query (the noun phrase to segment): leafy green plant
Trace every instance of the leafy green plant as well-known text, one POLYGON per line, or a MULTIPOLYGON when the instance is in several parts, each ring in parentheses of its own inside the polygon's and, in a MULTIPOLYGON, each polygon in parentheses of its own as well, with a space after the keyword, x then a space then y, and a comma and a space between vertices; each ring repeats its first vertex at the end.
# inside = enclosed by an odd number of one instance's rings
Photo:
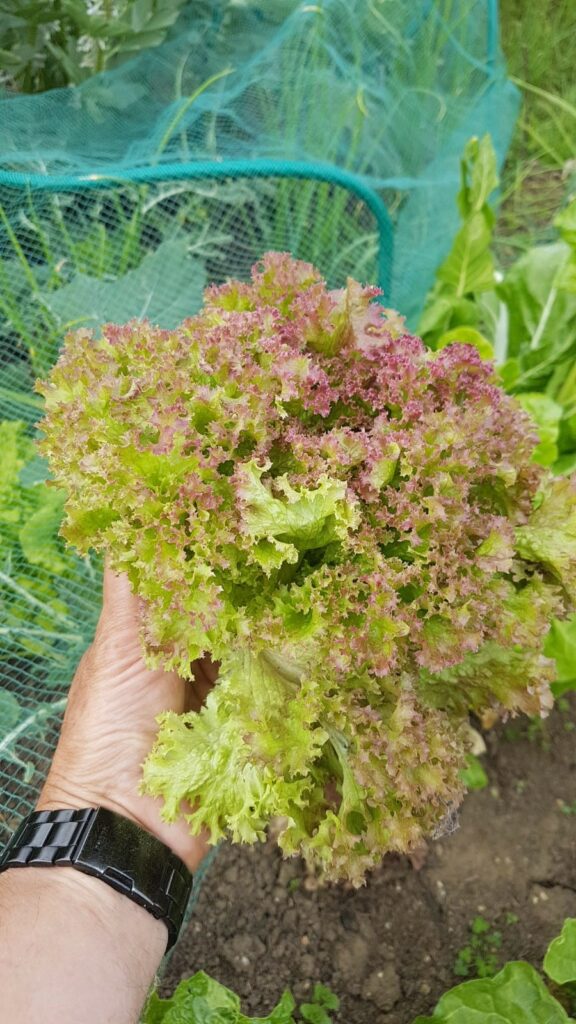
POLYGON ((418 328, 428 345, 437 350, 456 340, 474 344, 484 358, 494 358, 505 388, 516 395, 538 425, 540 440, 535 459, 543 465, 554 465, 556 472, 571 472, 576 465, 576 198, 554 220, 560 235, 559 241, 528 250, 506 273, 497 268, 492 248, 495 217, 488 200, 498 184, 495 154, 489 137, 469 141, 462 160, 462 186, 458 201, 462 224, 451 250, 438 271, 436 284, 429 296, 418 328))
POLYGON ((340 1002, 337 996, 328 988, 317 983, 314 988, 312 1002, 302 1004, 299 1009, 299 1013, 303 1021, 307 1022, 307 1024, 332 1024, 332 1017, 330 1011, 338 1011, 340 1002))
POLYGON ((544 971, 552 982, 563 987, 551 992, 538 972, 529 964, 521 961, 509 963, 493 977, 485 977, 460 984, 442 996, 432 1015, 428 1017, 420 1016, 414 1020, 413 1024, 482 1024, 567 1024, 571 1021, 563 1004, 571 1006, 573 985, 576 980, 576 919, 569 919, 564 923, 562 934, 550 944, 544 960, 544 971))
POLYGON ((71 334, 50 379, 37 387, 47 400, 42 449, 68 496, 63 534, 81 550, 108 550, 115 569, 126 569, 145 610, 146 658, 187 675, 192 661, 208 653, 221 664, 219 679, 200 714, 163 716, 157 744, 143 771, 146 791, 163 799, 166 819, 177 818, 184 798, 195 807, 187 818, 193 832, 206 826, 214 842, 224 835, 246 842, 260 841, 271 818, 282 819, 277 839, 286 854, 302 853, 324 878, 348 877, 357 884, 387 850, 405 850, 438 826, 464 789, 460 773, 471 745, 468 713, 541 712, 551 705, 552 662, 541 656, 551 615, 561 620, 572 611, 576 560, 571 532, 576 510, 575 484, 534 464, 531 422, 516 402, 494 384, 492 369, 471 346, 453 345, 431 356, 391 313, 372 303, 376 291, 350 280, 345 290, 330 293, 315 267, 272 252, 254 269, 252 280, 208 289, 203 310, 174 331, 162 332, 147 325, 105 326, 102 335, 71 334))
POLYGON ((460 777, 468 790, 480 790, 486 788, 489 782, 486 772, 478 756, 469 752, 466 756, 465 767, 460 770, 460 777))
POLYGON ((0 481, 0 679, 11 680, 11 689, 0 688, 0 759, 24 768, 26 780, 34 768, 18 755, 18 745, 22 738, 45 731, 50 720, 62 712, 65 702, 64 697, 46 701, 36 699, 34 705, 21 703, 17 669, 20 659, 26 659, 32 676, 43 691, 62 686, 63 673, 79 657, 91 634, 98 602, 98 587, 91 602, 79 603, 77 590, 83 583, 86 588, 96 577, 96 570, 88 558, 83 563, 65 547, 58 534, 63 512, 64 494, 44 484, 45 468, 36 456, 33 442, 26 432, 26 424, 16 421, 0 421, 0 449, 2 453, 2 477, 0 481), (81 612, 84 622, 76 621, 81 612))
POLYGON ((91 75, 116 65, 119 60, 140 50, 156 46, 163 42, 188 0, 68 0, 51 0, 50 4, 34 0, 2 0, 0 7, 0 73, 4 86, 24 92, 41 92, 48 89, 78 84, 91 75))
POLYGON ((296 1003, 290 992, 286 991, 277 1006, 264 1018, 249 1018, 240 1012, 240 997, 201 971, 190 978, 180 982, 170 999, 162 999, 153 992, 145 1009, 141 1024, 211 1024, 219 1022, 229 1024, 296 1024, 301 1021, 310 1024, 332 1024, 333 1019, 329 1011, 338 1010, 339 1000, 330 990, 321 985, 315 985, 312 1002, 303 1004, 296 1010, 296 1003), (297 1021, 294 1016, 295 1010, 297 1014, 297 1021))
POLYGON ((498 968, 498 951, 502 944, 502 935, 501 931, 493 929, 488 921, 483 916, 476 916, 470 924, 470 937, 468 943, 458 951, 454 967, 454 974, 461 977, 475 976, 481 978, 493 976, 498 968))
MULTIPOLYGON (((15 421, 0 421, 0 445, 3 461, 3 475, 0 484, 0 535, 1 545, 0 578, 0 635, 4 657, 13 646, 63 664, 62 650, 69 644, 78 645, 84 639, 69 616, 69 609, 56 588, 55 578, 65 579, 78 573, 79 561, 58 537, 65 497, 63 492, 54 488, 49 489, 40 479, 22 483, 22 473, 28 469, 35 458, 35 449, 32 439, 25 433, 25 424, 15 421)), ((39 474, 46 470, 38 465, 39 474)))

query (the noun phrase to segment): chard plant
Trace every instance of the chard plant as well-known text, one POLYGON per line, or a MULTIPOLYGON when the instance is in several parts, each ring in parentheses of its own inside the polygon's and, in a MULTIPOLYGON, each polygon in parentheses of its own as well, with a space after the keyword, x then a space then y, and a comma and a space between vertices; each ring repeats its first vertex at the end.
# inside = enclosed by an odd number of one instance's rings
POLYGON ((538 424, 541 441, 535 457, 544 465, 552 465, 557 473, 572 473, 576 467, 576 199, 573 195, 553 221, 559 237, 548 244, 535 246, 523 253, 513 265, 502 269, 493 253, 495 216, 489 201, 499 182, 496 157, 489 135, 480 140, 472 138, 465 148, 461 164, 462 187, 457 201, 462 222, 449 253, 437 272, 437 280, 429 295, 418 328, 427 345, 437 350, 457 339, 475 345, 482 355, 495 361, 504 388, 516 395, 538 424))
MULTIPOLYGON (((459 984, 442 996, 431 1016, 419 1016, 412 1024, 490 1024, 573 1024, 575 1004, 574 995, 576 979, 576 919, 566 919, 561 934, 551 942, 545 955, 543 969, 546 979, 525 961, 511 961, 493 977, 484 977, 459 984)), ((270 1015, 256 1020, 243 1016, 237 995, 202 971, 179 983, 171 998, 161 999, 153 992, 144 1011, 141 1024, 201 1024, 212 1024, 216 1019, 241 1024, 294 1024, 303 1021, 313 1024, 333 1024, 332 1011, 339 1011, 338 997, 324 986, 316 984, 311 1002, 302 1004, 298 1008, 290 992, 286 991, 270 1015)))
POLYGON ((202 311, 172 331, 137 323, 72 333, 48 379, 37 386, 47 405, 42 446, 58 485, 67 491, 63 536, 81 551, 107 551, 113 569, 126 572, 141 602, 142 642, 147 661, 190 677, 194 660, 207 655, 220 664, 220 677, 200 714, 163 714, 157 743, 144 766, 143 790, 162 799, 167 821, 185 813, 191 830, 251 843, 262 839, 271 820, 285 855, 300 854, 324 879, 350 879, 356 886, 387 851, 407 851, 442 828, 464 794, 463 773, 472 744, 468 722, 471 711, 487 724, 516 713, 545 714, 551 706, 555 663, 544 651, 551 620, 561 623, 571 614, 576 593, 576 480, 557 478, 532 458, 539 440, 531 417, 498 385, 493 368, 472 345, 452 344, 435 353, 406 331, 398 315, 376 304, 377 289, 355 283, 331 293, 313 266, 273 252, 254 268, 251 281, 209 288, 202 311))

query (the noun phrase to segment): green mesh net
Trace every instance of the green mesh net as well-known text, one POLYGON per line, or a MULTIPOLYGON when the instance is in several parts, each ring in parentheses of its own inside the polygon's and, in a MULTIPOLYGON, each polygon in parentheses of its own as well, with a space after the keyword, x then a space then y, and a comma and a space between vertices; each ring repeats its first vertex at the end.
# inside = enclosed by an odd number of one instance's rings
POLYGON ((46 470, 33 451, 34 425, 43 411, 32 382, 53 364, 62 335, 69 329, 140 317, 170 328, 200 307, 204 284, 247 275, 252 264, 268 249, 286 250, 317 265, 333 287, 342 285, 348 275, 382 285, 386 303, 400 309, 414 326, 429 286, 456 229, 459 156, 468 137, 490 132, 500 158, 504 156, 517 110, 517 94, 507 81, 498 43, 496 0, 323 0, 311 4, 287 0, 195 0, 166 43, 77 87, 34 96, 9 96, 0 101, 0 563, 0 844, 31 806, 50 760, 73 669, 92 635, 101 597, 100 565, 67 552, 57 535, 62 498, 42 485, 46 470))

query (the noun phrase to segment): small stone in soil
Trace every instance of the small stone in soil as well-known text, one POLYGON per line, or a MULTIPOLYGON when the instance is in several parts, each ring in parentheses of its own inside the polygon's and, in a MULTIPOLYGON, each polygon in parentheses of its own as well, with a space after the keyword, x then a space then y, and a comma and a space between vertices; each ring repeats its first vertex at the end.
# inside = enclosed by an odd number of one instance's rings
POLYGON ((288 887, 289 883, 300 874, 299 865, 299 861, 295 859, 287 861, 283 861, 280 865, 277 878, 277 882, 279 886, 288 887))
POLYGON ((314 958, 311 954, 305 954, 301 957, 300 964, 300 974, 310 981, 312 980, 316 980, 316 966, 314 958))
POLYGON ((359 982, 363 977, 367 967, 369 955, 369 945, 359 934, 353 934, 348 938, 347 936, 335 952, 335 969, 350 982, 359 982))
POLYGON ((249 968, 265 955, 266 949, 264 945, 258 937, 253 935, 239 933, 223 943, 221 950, 221 954, 230 966, 237 970, 244 971, 249 968))
POLYGON ((402 996, 398 974, 393 964, 387 963, 370 973, 363 986, 361 993, 362 997, 370 1001, 381 1010, 386 1011, 390 1010, 402 996))

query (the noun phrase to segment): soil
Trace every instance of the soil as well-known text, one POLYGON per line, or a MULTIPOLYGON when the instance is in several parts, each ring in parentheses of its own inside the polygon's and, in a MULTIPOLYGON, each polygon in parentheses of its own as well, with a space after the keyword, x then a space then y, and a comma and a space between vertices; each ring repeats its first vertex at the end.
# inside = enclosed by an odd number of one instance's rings
POLYGON ((496 951, 499 964, 511 959, 525 959, 539 967, 548 941, 559 933, 564 917, 576 915, 576 696, 569 697, 545 723, 517 720, 486 735, 488 751, 483 760, 490 785, 467 796, 456 832, 430 844, 424 863, 413 863, 406 857, 389 856, 360 891, 341 886, 312 890, 300 860, 283 861, 273 843, 252 847, 223 846, 209 869, 191 919, 168 964, 161 988, 165 995, 180 981, 201 968, 240 994, 244 1014, 268 1014, 286 986, 299 998, 306 999, 317 980, 331 987, 342 999, 337 1024, 409 1024, 418 1013, 430 1013, 441 993, 463 979, 453 973, 458 952, 469 943, 471 921, 480 914, 502 937, 502 947, 496 951))

